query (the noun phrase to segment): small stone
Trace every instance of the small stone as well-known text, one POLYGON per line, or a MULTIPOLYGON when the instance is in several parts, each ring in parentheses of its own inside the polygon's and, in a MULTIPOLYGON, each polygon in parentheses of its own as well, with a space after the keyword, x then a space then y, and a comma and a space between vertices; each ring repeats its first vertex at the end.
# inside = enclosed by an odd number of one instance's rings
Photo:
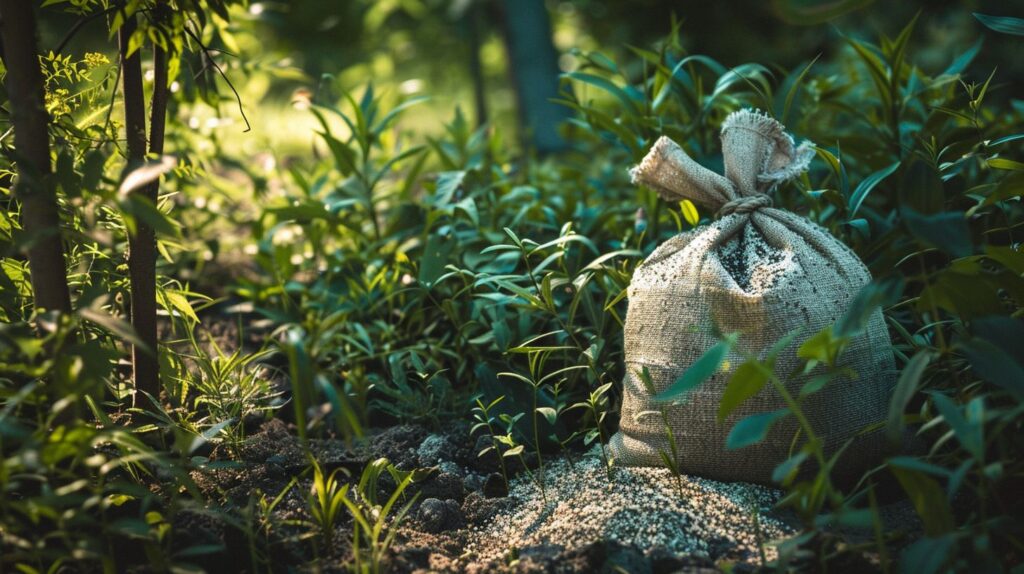
POLYGON ((473 456, 470 465, 476 469, 490 472, 499 469, 499 459, 497 453, 493 448, 493 442, 490 436, 484 436, 482 435, 477 438, 473 448, 473 456), (487 450, 491 449, 483 455, 479 454, 487 450))
POLYGON ((437 464, 441 459, 443 453, 451 450, 451 446, 443 435, 431 434, 423 440, 416 452, 420 466, 432 466, 437 464))
POLYGON ((499 498, 508 496, 508 488, 502 475, 498 473, 491 473, 485 480, 483 485, 482 492, 486 498, 499 498))
POLYGON ((464 485, 467 490, 472 491, 481 491, 484 484, 484 477, 478 474, 470 473, 464 479, 464 485))
POLYGON ((420 489, 422 497, 429 498, 450 499, 463 500, 465 495, 465 490, 462 479, 458 475, 443 472, 434 475, 421 484, 420 489))
POLYGON ((442 501, 436 498, 427 498, 421 504, 418 514, 418 518, 424 530, 431 532, 438 532, 443 525, 447 509, 442 501))
POLYGON ((441 472, 458 476, 461 476, 465 474, 464 469, 456 463, 449 461, 441 461, 438 465, 441 472))
POLYGON ((424 530, 428 532, 435 533, 461 526, 463 521, 459 504, 453 500, 447 500, 443 501, 436 498, 427 498, 421 504, 417 517, 424 530))

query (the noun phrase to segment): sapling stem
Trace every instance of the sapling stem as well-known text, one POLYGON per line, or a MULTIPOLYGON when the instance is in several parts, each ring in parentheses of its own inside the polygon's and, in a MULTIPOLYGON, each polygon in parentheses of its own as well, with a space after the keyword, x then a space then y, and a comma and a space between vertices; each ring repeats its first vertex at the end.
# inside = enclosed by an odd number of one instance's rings
POLYGON ((537 415, 538 401, 537 401, 539 385, 532 381, 533 397, 532 420, 534 440, 536 456, 538 467, 538 481, 545 504, 547 503, 546 489, 544 481, 544 470, 541 452, 541 447, 539 439, 539 428, 537 415))

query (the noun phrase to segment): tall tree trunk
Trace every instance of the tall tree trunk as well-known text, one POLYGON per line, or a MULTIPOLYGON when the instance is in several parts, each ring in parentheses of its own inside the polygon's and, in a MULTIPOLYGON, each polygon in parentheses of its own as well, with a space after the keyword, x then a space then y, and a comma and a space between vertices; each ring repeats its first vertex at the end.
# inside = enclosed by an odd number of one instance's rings
MULTIPOLYGON (((157 356, 157 344, 155 266, 155 238, 154 229, 140 218, 136 218, 134 233, 129 234, 129 248, 128 261, 131 293, 130 302, 131 322, 139 337, 149 348, 134 346, 132 352, 133 376, 137 402, 138 392, 144 391, 155 397, 159 396, 160 389, 157 356)), ((145 104, 140 52, 136 51, 129 56, 127 52, 129 41, 137 26, 136 15, 128 15, 118 32, 123 82, 123 90, 128 162, 127 171, 137 168, 145 162, 146 148, 145 104)), ((140 194, 155 204, 156 187, 149 185, 132 192, 140 194)))
POLYGON ((564 149, 566 144, 557 131, 558 126, 569 118, 569 109, 550 100, 558 97, 559 77, 558 56, 553 43, 550 19, 543 0, 504 0, 505 36, 509 55, 510 69, 517 96, 523 140, 542 154, 564 149))
POLYGON ((71 308, 60 229, 60 218, 55 190, 50 180, 51 164, 48 135, 48 115, 45 109, 44 88, 36 42, 37 27, 32 3, 25 0, 0 0, 4 54, 7 71, 6 86, 10 101, 16 148, 18 153, 16 194, 21 203, 21 225, 30 237, 28 255, 35 309, 57 310, 70 313, 71 308))
POLYGON ((488 117, 484 76, 480 55, 481 47, 481 32, 482 24, 480 0, 473 0, 464 18, 469 38, 469 64, 474 92, 474 98, 477 128, 487 124, 488 117))

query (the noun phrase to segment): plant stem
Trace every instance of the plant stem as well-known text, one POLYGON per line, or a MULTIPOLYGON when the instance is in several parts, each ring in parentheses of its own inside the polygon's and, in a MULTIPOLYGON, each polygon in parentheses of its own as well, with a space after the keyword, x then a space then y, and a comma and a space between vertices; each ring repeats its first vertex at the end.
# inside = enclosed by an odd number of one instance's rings
POLYGON ((538 392, 538 386, 533 385, 533 402, 532 419, 536 456, 538 464, 539 485, 542 493, 542 497, 545 503, 547 502, 543 462, 541 454, 541 447, 539 439, 539 428, 537 416, 537 410, 538 404, 537 400, 538 392))

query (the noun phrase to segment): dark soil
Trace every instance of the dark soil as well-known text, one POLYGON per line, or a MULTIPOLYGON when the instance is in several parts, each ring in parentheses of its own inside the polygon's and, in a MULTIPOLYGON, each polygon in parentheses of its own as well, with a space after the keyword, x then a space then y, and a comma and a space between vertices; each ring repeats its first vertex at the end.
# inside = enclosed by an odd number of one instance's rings
MULTIPOLYGON (((717 571, 720 565, 707 558, 674 554, 663 547, 641 548, 609 540, 599 541, 572 550, 554 543, 520 548, 500 561, 482 562, 464 554, 472 533, 488 525, 498 512, 508 511, 512 505, 494 457, 477 457, 467 424, 456 422, 437 433, 415 425, 401 425, 375 431, 354 447, 335 439, 310 439, 310 451, 325 472, 339 471, 350 482, 358 482, 361 471, 372 460, 383 456, 400 469, 433 468, 428 478, 410 487, 410 494, 419 493, 387 557, 386 572, 510 572, 535 573, 604 572, 656 573, 717 571)), ((203 545, 221 546, 226 550, 193 560, 210 572, 248 570, 251 537, 262 536, 274 550, 268 558, 277 571, 304 569, 317 562, 319 571, 340 571, 351 558, 351 518, 343 510, 330 545, 311 533, 307 496, 312 487, 311 465, 291 425, 277 418, 266 421, 241 444, 232 449, 222 444, 210 453, 209 464, 191 474, 211 506, 181 510, 174 519, 174 546, 183 549, 203 545), (259 508, 280 496, 280 501, 262 517, 259 508)), ((381 476, 382 495, 389 495, 395 486, 389 476, 381 476)), ((750 571, 756 569, 738 563, 733 571, 750 571)))

